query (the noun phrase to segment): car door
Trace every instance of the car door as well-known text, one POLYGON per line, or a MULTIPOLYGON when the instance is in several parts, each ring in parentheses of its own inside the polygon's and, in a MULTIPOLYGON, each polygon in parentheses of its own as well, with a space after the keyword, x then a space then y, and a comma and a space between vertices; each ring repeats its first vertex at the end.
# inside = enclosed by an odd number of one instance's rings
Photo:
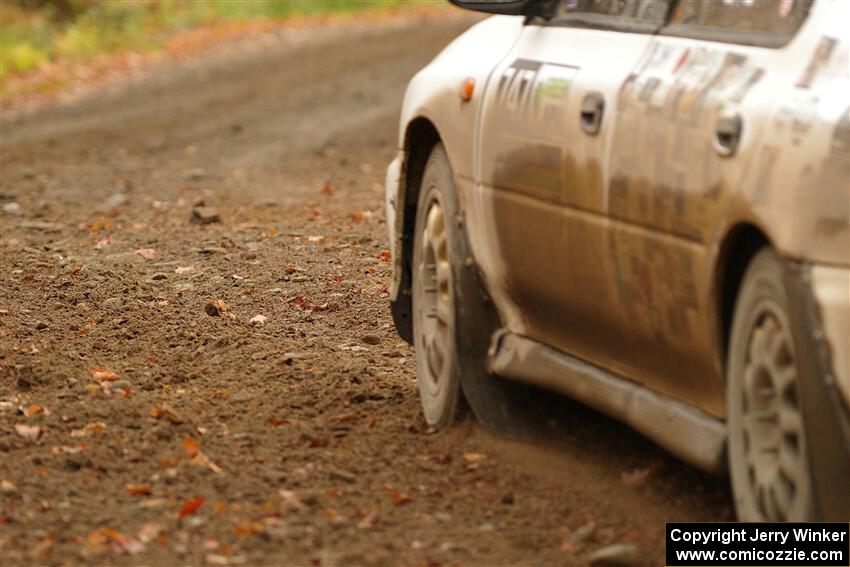
POLYGON ((718 345, 712 262, 733 198, 757 153, 774 94, 790 87, 797 78, 784 62, 799 59, 805 46, 798 42, 788 43, 808 11, 810 1, 753 2, 749 0, 681 0, 669 24, 652 39, 643 57, 619 90, 620 105, 609 158, 610 182, 606 207, 611 223, 606 242, 612 277, 606 284, 615 299, 619 342, 604 355, 606 365, 618 372, 721 417, 724 412, 723 366, 718 345))
POLYGON ((478 135, 477 200, 469 209, 472 245, 506 329, 580 356, 590 354, 600 341, 611 341, 612 323, 606 261, 606 186, 604 161, 611 139, 619 86, 638 61, 666 11, 667 3, 654 0, 563 0, 555 17, 548 21, 535 20, 526 26, 511 52, 493 72, 484 97, 478 135))

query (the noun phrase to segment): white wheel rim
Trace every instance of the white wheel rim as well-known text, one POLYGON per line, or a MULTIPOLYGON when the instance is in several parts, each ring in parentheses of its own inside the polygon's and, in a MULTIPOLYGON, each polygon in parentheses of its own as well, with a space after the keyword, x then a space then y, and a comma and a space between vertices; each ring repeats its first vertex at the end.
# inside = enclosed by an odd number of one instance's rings
POLYGON ((417 326, 418 338, 421 345, 425 363, 420 365, 421 373, 419 380, 423 395, 438 397, 450 378, 451 368, 450 357, 454 324, 453 293, 453 285, 448 246, 446 219, 442 208, 438 200, 432 200, 428 208, 425 225, 420 243, 419 264, 416 268, 418 272, 418 291, 416 299, 416 309, 419 322, 417 326))
POLYGON ((743 386, 740 393, 742 450, 746 469, 746 482, 756 510, 766 521, 783 521, 795 515, 794 511, 805 505, 801 500, 807 498, 805 482, 807 477, 804 441, 803 419, 798 396, 796 368, 791 339, 783 318, 770 303, 761 306, 750 333, 743 373, 743 386))

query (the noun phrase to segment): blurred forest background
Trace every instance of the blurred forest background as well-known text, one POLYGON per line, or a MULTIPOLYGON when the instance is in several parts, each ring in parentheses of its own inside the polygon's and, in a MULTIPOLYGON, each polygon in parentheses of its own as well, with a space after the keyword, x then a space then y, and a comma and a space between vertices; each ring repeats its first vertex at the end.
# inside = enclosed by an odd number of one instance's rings
MULTIPOLYGON (((80 64, 122 53, 150 54, 163 49, 176 35, 200 28, 225 28, 229 30, 301 18, 314 18, 329 15, 352 14, 365 10, 394 10, 418 4, 434 4, 434 1, 386 0, 0 0, 0 87, 7 87, 8 79, 36 72, 50 66, 80 64)), ((37 82, 37 89, 48 90, 62 87, 60 76, 53 82, 37 82)))

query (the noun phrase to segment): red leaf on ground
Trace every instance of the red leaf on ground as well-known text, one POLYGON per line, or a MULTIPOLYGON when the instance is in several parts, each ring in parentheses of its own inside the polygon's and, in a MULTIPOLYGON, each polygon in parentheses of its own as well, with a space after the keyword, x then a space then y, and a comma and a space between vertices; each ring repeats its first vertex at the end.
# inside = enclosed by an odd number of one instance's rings
POLYGON ((179 513, 179 517, 182 518, 193 514, 204 504, 205 500, 203 497, 198 497, 193 499, 186 502, 181 509, 179 513))

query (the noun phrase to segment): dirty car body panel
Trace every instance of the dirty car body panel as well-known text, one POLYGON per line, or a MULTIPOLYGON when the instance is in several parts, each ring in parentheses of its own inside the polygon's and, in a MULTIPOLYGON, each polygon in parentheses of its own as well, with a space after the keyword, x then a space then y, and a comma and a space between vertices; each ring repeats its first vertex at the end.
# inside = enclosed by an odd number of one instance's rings
MULTIPOLYGON (((572 10, 576 2, 559 2, 549 18, 495 16, 475 25, 413 79, 404 100, 398 156, 388 170, 387 205, 394 269, 391 297, 401 335, 410 338, 404 317, 410 282, 410 241, 416 201, 416 155, 438 140, 443 142, 451 162, 473 258, 503 325, 502 333, 561 355, 663 401, 693 410, 714 433, 725 418, 726 364, 731 314, 747 262, 760 246, 772 246, 789 264, 804 271, 809 323, 821 350, 819 385, 830 391, 838 421, 846 426, 850 396, 850 88, 848 66, 850 3, 841 0, 723 3, 626 0, 622 2, 589 2, 586 12, 572 10), (466 79, 475 80, 475 93, 467 103, 457 93, 466 79), (720 11, 742 9, 731 18, 720 11)), ((583 399, 573 372, 517 367, 522 361, 495 353, 494 360, 513 378, 539 383, 583 399)), ((616 416, 625 407, 600 395, 586 399, 616 416)), ((624 415, 618 416, 658 439, 665 435, 624 415)), ((706 468, 716 468, 717 456, 688 459, 706 468)), ((834 432, 843 455, 850 451, 845 437, 834 432)), ((681 455, 681 440, 662 444, 681 455)), ((722 452, 722 441, 705 450, 722 452)))

